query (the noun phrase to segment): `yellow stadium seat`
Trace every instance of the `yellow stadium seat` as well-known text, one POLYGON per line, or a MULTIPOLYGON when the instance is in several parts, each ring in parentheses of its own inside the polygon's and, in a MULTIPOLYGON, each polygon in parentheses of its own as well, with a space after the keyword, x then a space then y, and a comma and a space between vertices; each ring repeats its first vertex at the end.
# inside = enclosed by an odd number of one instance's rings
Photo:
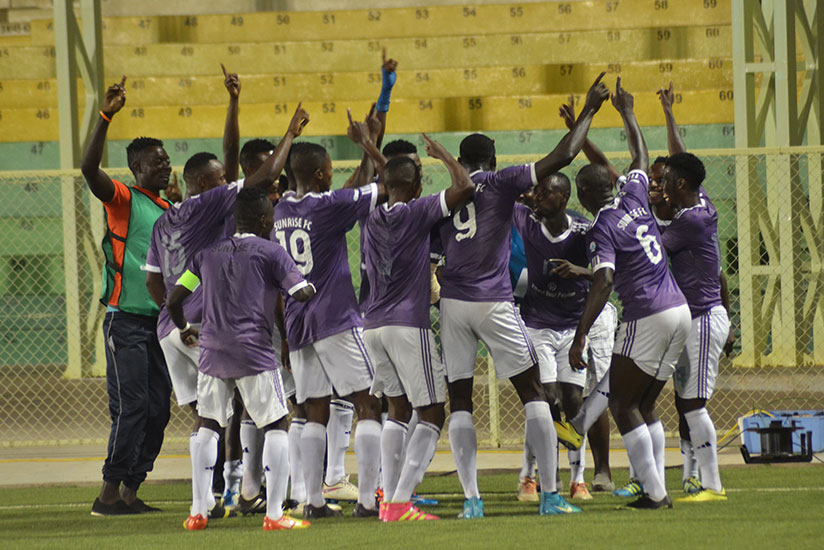
MULTIPOLYGON (((558 107, 569 99, 567 94, 541 95, 470 97, 394 100, 390 113, 393 133, 442 132, 448 131, 562 129, 562 122, 558 115, 558 107)), ((128 104, 110 127, 109 139, 130 139, 138 135, 152 135, 166 139, 215 138, 222 136, 226 110, 224 105, 201 105, 165 107, 141 107, 128 104)), ((731 88, 679 92, 677 107, 681 125, 727 123, 733 122, 733 93, 731 88)), ((0 112, 0 141, 53 141, 57 139, 57 112, 53 109, 7 109, 0 112)), ((306 131, 308 136, 345 135, 347 125, 346 108, 351 107, 354 117, 362 119, 372 102, 360 100, 350 101, 329 100, 321 102, 312 101, 303 103, 310 114, 311 122, 306 131)), ((279 135, 286 126, 297 104, 293 101, 261 104, 244 104, 240 112, 240 124, 244 135, 279 135)), ((653 92, 636 93, 636 114, 641 126, 663 124, 659 100, 653 92)), ((621 127, 620 118, 611 106, 605 104, 593 123, 593 127, 621 127)), ((579 94, 576 99, 579 104, 584 98, 579 94)))
MULTIPOLYGON (((731 14, 730 0, 590 0, 584 1, 525 3, 409 7, 405 8, 285 12, 266 12, 226 15, 205 15, 142 17, 104 17, 103 41, 110 44, 144 44, 162 42, 201 43, 340 40, 384 38, 398 38, 525 33, 541 33, 551 29, 555 31, 584 31, 596 29, 623 29, 657 27, 664 21, 673 26, 686 25, 729 25, 731 14)), ((53 44, 51 22, 38 23, 33 28, 31 39, 33 45, 53 44)))
MULTIPOLYGON (((731 31, 729 26, 715 27, 683 27, 565 32, 358 40, 205 44, 181 44, 113 45, 106 47, 104 64, 107 74, 113 77, 124 74, 134 77, 190 75, 214 75, 222 61, 241 74, 256 74, 264 67, 273 68, 273 72, 289 74, 312 71, 337 72, 374 71, 384 46, 391 52, 401 52, 404 70, 535 65, 569 63, 622 63, 660 59, 677 59, 726 57, 730 55, 731 31)), ((40 79, 54 77, 53 46, 8 46, 0 49, 0 74, 9 79, 40 79)))

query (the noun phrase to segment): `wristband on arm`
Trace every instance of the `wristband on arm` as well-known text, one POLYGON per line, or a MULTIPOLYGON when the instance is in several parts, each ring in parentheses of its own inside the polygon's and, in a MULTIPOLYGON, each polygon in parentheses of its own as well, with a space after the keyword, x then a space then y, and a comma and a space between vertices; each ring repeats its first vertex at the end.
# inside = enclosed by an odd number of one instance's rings
POLYGON ((377 112, 386 112, 389 110, 391 93, 393 87, 396 81, 397 75, 395 72, 389 72, 385 69, 381 67, 382 75, 382 87, 380 95, 377 101, 376 108, 377 112))

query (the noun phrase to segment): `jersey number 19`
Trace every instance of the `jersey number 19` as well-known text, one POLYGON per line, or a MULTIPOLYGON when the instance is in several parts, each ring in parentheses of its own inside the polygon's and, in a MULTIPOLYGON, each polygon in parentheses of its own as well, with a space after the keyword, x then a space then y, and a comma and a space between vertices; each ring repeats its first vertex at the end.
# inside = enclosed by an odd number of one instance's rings
POLYGON ((313 267, 313 261, 310 238, 309 234, 305 231, 300 229, 295 229, 290 236, 288 246, 285 231, 277 231, 275 235, 279 243, 290 255, 295 262, 300 273, 305 276, 311 272, 313 267))

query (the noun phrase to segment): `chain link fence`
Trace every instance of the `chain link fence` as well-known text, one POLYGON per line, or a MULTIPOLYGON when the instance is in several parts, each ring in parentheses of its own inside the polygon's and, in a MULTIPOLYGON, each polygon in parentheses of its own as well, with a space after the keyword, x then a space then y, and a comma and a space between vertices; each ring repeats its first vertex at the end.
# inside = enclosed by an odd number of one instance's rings
MULTIPOLYGON (((109 425, 100 325, 103 309, 99 302, 103 209, 91 196, 78 172, 0 172, 0 223, 5 238, 0 243, 0 339, 0 447, 92 443, 105 443, 109 425)), ((824 401, 824 309, 822 302, 821 254, 824 249, 824 187, 822 180, 824 147, 759 151, 697 151, 707 166, 706 189, 719 211, 719 234, 724 268, 729 283, 732 319, 738 338, 732 358, 723 358, 716 393, 708 405, 721 434, 735 424, 735 419, 753 409, 818 409, 824 401)), ((518 446, 523 442, 523 410, 509 381, 495 381, 491 358, 480 345, 475 378, 475 418, 481 447, 518 446)), ((435 192, 449 185, 447 172, 435 162, 424 158, 424 194, 435 192)), ((174 405, 166 440, 183 442, 188 436, 189 412, 174 405)), ((668 432, 676 432, 678 423, 670 383, 659 400, 661 416, 668 432)), ((354 286, 359 286, 359 236, 356 228, 347 235, 354 286)), ((343 184, 357 163, 340 162, 335 163, 334 187, 343 184)), ((537 160, 533 157, 499 157, 499 167, 537 160)), ((625 154, 608 155, 619 171, 630 162, 625 154)), ((581 158, 563 171, 572 179, 584 162, 581 158)), ((112 170, 112 175, 130 184, 131 175, 112 170)), ((438 311, 432 308, 433 328, 439 333, 438 311)), ((569 208, 583 213, 573 194, 569 208)))

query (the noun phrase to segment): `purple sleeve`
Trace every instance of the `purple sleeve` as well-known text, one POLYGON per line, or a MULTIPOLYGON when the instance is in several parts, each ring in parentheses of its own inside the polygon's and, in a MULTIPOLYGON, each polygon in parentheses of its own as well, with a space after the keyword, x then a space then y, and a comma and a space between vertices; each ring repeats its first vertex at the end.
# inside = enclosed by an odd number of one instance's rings
POLYGON ((668 254, 673 254, 689 246, 692 237, 703 235, 702 227, 693 220, 688 217, 681 217, 672 221, 665 231, 661 231, 661 236, 664 247, 668 254))
POLYGON ((512 222, 518 232, 523 236, 526 231, 528 220, 532 212, 529 208, 522 204, 518 203, 514 204, 512 222))
POLYGON ((620 192, 626 197, 631 198, 642 206, 646 207, 649 203, 648 192, 649 182, 647 174, 641 170, 633 170, 624 178, 620 179, 620 192))
POLYGON ((157 231, 153 230, 149 248, 147 254, 145 264, 143 267, 144 271, 155 273, 162 273, 159 263, 159 257, 160 257, 157 243, 160 238, 157 231))
POLYGON ((269 258, 272 278, 275 283, 289 295, 292 295, 302 288, 308 286, 308 284, 298 269, 296 264, 284 249, 279 245, 272 243, 274 246, 270 247, 269 258))
POLYGON ((203 213, 207 217, 211 220, 221 221, 233 213, 237 195, 243 186, 243 180, 223 186, 217 187, 203 193, 199 196, 203 213))
POLYGON ((527 191, 532 187, 537 184, 537 178, 535 170, 535 163, 530 164, 512 166, 503 169, 495 173, 494 177, 490 180, 490 184, 494 185, 501 194, 517 197, 527 191))
POLYGON ((433 227, 430 233, 430 262, 439 262, 443 255, 443 248, 440 233, 440 224, 433 227))
POLYGON ((439 221, 444 218, 449 216, 450 213, 446 205, 445 192, 442 191, 436 194, 430 195, 415 201, 415 209, 416 217, 418 217, 420 226, 425 227, 427 231, 439 221))
POLYGON ((377 184, 372 183, 357 189, 352 189, 348 188, 335 190, 330 193, 330 200, 333 206, 334 218, 331 222, 344 228, 350 228, 359 220, 365 220, 368 216, 375 208, 378 194, 377 189, 377 184))
POLYGON ((615 270, 615 252, 613 244, 609 234, 609 229, 606 223, 596 223, 590 230, 587 235, 587 240, 590 262, 592 271, 595 272, 602 268, 610 268, 615 270))

